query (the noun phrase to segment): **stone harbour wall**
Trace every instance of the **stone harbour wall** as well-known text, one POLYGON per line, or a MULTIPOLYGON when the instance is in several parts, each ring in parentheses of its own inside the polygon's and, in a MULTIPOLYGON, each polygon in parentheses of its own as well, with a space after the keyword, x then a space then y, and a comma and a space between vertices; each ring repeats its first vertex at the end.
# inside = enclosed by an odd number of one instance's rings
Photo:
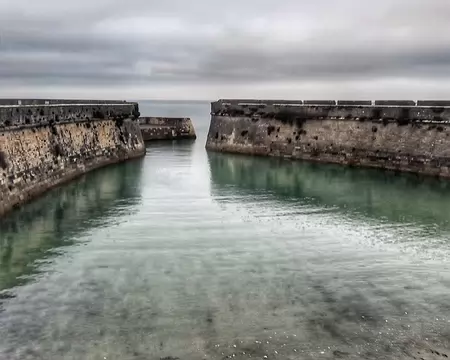
POLYGON ((0 216, 17 206, 22 204, 41 194, 47 190, 96 168, 145 155, 145 148, 138 122, 139 109, 137 104, 120 101, 48 100, 6 100, 0 100, 0 216))
POLYGON ((140 117, 139 122, 144 141, 161 140, 195 139, 196 139, 196 133, 192 122, 190 118, 177 118, 155 117, 140 117))
POLYGON ((313 161, 372 167, 440 176, 450 178, 450 101, 290 101, 246 100, 221 100, 211 104, 211 122, 206 145, 207 150, 259 155, 276 156, 313 161))

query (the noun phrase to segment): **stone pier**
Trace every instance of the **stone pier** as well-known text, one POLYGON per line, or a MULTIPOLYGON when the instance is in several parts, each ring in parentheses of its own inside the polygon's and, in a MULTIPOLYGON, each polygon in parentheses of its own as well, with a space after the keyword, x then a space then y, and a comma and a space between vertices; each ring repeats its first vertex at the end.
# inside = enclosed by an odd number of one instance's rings
POLYGON ((211 122, 206 145, 207 150, 269 156, 275 156, 312 161, 371 167, 432 175, 450 178, 450 101, 369 101, 343 101, 327 100, 289 101, 267 100, 219 100, 211 105, 211 122))
POLYGON ((193 124, 190 118, 177 118, 155 117, 140 117, 139 122, 144 141, 161 140, 197 139, 193 124))
POLYGON ((13 208, 22 204, 50 189, 96 168, 145 155, 145 148, 138 122, 139 114, 138 104, 123 101, 69 100, 39 100, 0 99, 0 216, 13 208))

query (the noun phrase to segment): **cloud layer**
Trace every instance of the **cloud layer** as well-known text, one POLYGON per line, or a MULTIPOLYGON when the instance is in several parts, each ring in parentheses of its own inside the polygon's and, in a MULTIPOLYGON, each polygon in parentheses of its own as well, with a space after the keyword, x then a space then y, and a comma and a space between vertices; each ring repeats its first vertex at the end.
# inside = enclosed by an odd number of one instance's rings
POLYGON ((188 98, 247 97, 298 98, 375 97, 450 98, 450 3, 446 0, 380 0, 373 2, 354 0, 260 0, 256 1, 178 0, 79 0, 70 3, 56 0, 0 0, 0 96, 51 96, 137 98, 188 98))

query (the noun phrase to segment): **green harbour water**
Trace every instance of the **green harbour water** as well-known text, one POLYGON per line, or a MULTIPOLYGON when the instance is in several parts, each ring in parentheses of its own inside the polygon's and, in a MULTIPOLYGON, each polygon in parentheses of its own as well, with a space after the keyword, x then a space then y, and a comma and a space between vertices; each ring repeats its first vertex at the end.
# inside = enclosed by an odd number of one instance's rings
POLYGON ((206 152, 204 148, 209 122, 209 104, 205 102, 141 102, 142 116, 191 116, 199 138, 193 141, 150 143, 145 158, 97 170, 49 193, 0 219, 0 359, 167 359, 414 359, 441 359, 450 345, 450 182, 404 174, 320 164, 206 152))

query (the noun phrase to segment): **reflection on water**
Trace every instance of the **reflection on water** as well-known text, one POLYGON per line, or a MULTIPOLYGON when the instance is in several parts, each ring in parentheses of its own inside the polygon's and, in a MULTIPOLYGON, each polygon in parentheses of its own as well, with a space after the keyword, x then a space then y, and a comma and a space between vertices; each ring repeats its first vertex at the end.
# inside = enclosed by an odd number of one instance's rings
POLYGON ((277 159, 269 159, 210 153, 209 158, 212 176, 218 194, 228 191, 236 191, 248 194, 269 196, 274 200, 284 201, 286 205, 294 203, 294 208, 303 207, 328 214, 327 218, 337 217, 348 222, 364 222, 372 225, 371 230, 379 232, 379 236, 386 240, 405 245, 409 250, 426 251, 431 256, 447 256, 450 213, 450 202, 445 200, 450 198, 450 182, 437 179, 406 174, 396 175, 392 173, 370 169, 352 168, 335 165, 328 165, 277 159))
MULTIPOLYGON (((273 300, 275 310, 281 309, 283 322, 287 318, 296 323, 290 330, 303 333, 304 341, 315 347, 320 343, 326 351, 331 344, 338 357, 377 358, 387 356, 413 358, 412 352, 425 351, 422 355, 427 359, 433 346, 448 347, 450 298, 449 248, 450 186, 448 182, 408 175, 397 176, 387 172, 284 160, 209 153, 213 198, 227 211, 236 211, 248 222, 255 225, 254 232, 259 238, 258 247, 267 250, 259 254, 261 262, 270 257, 270 263, 277 268, 279 284, 266 290, 277 294, 273 300)), ((289 326, 280 324, 279 331, 289 326)), ((270 321, 271 326, 277 322, 277 318, 270 321)))
POLYGON ((442 359, 449 355, 450 296, 448 183, 405 176, 394 176, 381 172, 221 154, 205 154, 204 145, 208 119, 197 116, 208 113, 208 103, 183 105, 183 115, 163 106, 161 112, 192 117, 201 130, 197 142, 153 143, 144 159, 99 170, 52 192, 1 220, 0 229, 0 359, 187 359, 442 359))
POLYGON ((142 165, 142 160, 136 160, 120 165, 116 165, 87 174, 74 182, 54 190, 33 202, 16 210, 8 216, 0 219, 0 291, 26 282, 36 274, 46 259, 50 259, 57 255, 59 247, 73 245, 76 241, 78 235, 87 231, 92 228, 104 226, 110 221, 120 221, 120 217, 128 213, 128 209, 140 201, 140 176, 142 165))
POLYGON ((417 222, 421 224, 449 228, 450 202, 443 199, 450 199, 450 182, 407 174, 396 176, 392 173, 370 169, 352 168, 335 165, 327 165, 278 159, 270 159, 210 153, 209 158, 214 183, 221 187, 232 186, 239 190, 243 189, 250 193, 267 192, 285 200, 334 207, 346 212, 358 213, 362 215, 392 222, 417 222))

